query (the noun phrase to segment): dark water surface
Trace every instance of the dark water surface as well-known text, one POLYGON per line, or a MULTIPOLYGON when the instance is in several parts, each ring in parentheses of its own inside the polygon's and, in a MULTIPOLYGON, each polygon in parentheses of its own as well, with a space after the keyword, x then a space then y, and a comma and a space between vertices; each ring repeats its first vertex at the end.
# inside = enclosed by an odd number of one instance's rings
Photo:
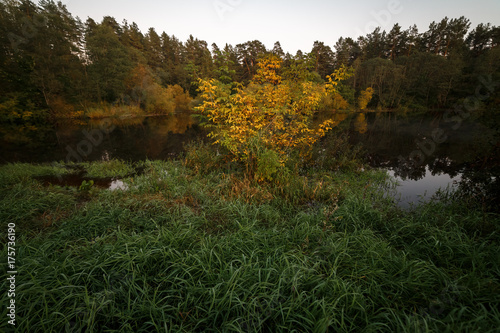
MULTIPOLYGON (((333 117, 336 125, 335 131, 348 131, 351 144, 361 143, 371 166, 385 169, 400 183, 393 195, 400 199, 400 206, 407 207, 423 200, 427 200, 440 189, 462 186, 485 197, 498 198, 500 156, 500 119, 491 112, 476 113, 459 123, 440 112, 429 112, 421 114, 381 113, 333 114, 324 113, 321 118, 333 117)), ((15 162, 92 161, 116 158, 132 161, 148 159, 167 159, 175 156, 183 150, 183 144, 207 135, 188 113, 160 117, 112 118, 100 120, 62 120, 51 126, 15 132, 4 129, 0 132, 1 163, 15 162)))
POLYGON ((93 120, 67 119, 58 120, 55 124, 47 128, 40 128, 22 136, 5 134, 0 143, 2 153, 1 162, 32 162, 37 163, 57 161, 90 161, 107 160, 115 158, 130 161, 136 161, 148 159, 164 159, 173 157, 183 150, 183 144, 197 138, 204 136, 203 132, 188 113, 182 113, 174 115, 154 117, 110 118, 93 120))
POLYGON ((387 169, 389 174, 394 177, 398 184, 395 195, 400 201, 400 206, 409 207, 423 201, 428 201, 437 191, 460 187, 470 194, 480 197, 489 205, 498 205, 500 185, 500 117, 492 112, 477 113, 459 122, 443 112, 431 112, 423 114, 377 113, 358 114, 353 117, 349 127, 351 144, 361 143, 365 149, 370 166, 387 169))

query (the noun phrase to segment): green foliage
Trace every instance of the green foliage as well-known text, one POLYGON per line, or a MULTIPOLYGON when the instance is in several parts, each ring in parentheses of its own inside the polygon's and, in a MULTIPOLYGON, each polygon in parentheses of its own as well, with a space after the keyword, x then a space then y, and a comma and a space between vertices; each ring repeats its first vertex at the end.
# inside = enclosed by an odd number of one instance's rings
POLYGON ((339 93, 342 97, 348 104, 349 105, 355 105, 355 94, 356 92, 354 88, 347 84, 339 84, 338 89, 339 93))
POLYGON ((80 163, 85 168, 86 172, 86 176, 90 178, 100 178, 119 177, 123 177, 131 174, 135 172, 134 166, 124 161, 113 159, 113 160, 102 162, 96 161, 98 162, 80 163))
POLYGON ((84 192, 88 192, 93 187, 94 183, 94 181, 92 180, 88 180, 90 181, 83 180, 81 185, 79 186, 78 190, 84 192))
POLYGON ((273 180, 274 176, 282 167, 281 160, 280 162, 280 157, 274 150, 264 149, 261 153, 257 155, 257 166, 256 177, 259 179, 264 179, 269 181, 273 180))
POLYGON ((48 114, 49 116, 48 110, 37 107, 31 98, 20 93, 12 93, 0 97, 0 137, 3 141, 8 142, 26 143, 31 141, 36 131, 43 127, 47 126, 48 114))
MULTIPOLYGON (((470 21, 462 17, 432 22, 427 31, 419 32, 415 25, 405 30, 396 23, 389 32, 378 29, 356 39, 341 37, 335 45, 335 50, 321 41, 315 41, 310 52, 299 52, 294 56, 283 51, 278 41, 270 51, 258 40, 248 41, 234 46, 227 44, 221 50, 214 44, 210 53, 206 42, 191 36, 184 42, 163 32, 159 34, 151 27, 144 35, 135 23, 119 23, 112 16, 105 16, 100 23, 90 18, 85 22, 73 17, 64 4, 52 1, 43 1, 37 4, 31 1, 5 1, 0 8, 0 43, 4 51, 0 59, 0 86, 4 97, 0 102, 5 106, 11 106, 9 101, 19 96, 30 100, 34 107, 29 111, 50 110, 52 117, 76 117, 99 103, 131 107, 133 103, 148 113, 169 113, 180 105, 173 106, 168 89, 177 85, 183 89, 182 93, 194 98, 197 93, 197 79, 215 78, 226 84, 233 82, 245 84, 250 82, 259 69, 259 57, 272 54, 284 61, 279 73, 287 81, 323 83, 329 74, 343 66, 356 67, 356 75, 347 84, 353 91, 339 90, 340 96, 351 105, 355 104, 354 96, 369 86, 375 88, 374 102, 380 108, 412 108, 451 107, 474 92, 482 75, 492 75, 494 83, 499 75, 498 61, 499 27, 481 23, 469 33, 470 21), (147 84, 142 86, 144 75, 131 86, 137 68, 143 68, 148 74, 147 84)), ((343 108, 344 104, 338 95, 332 95, 326 103, 329 108, 343 108)), ((491 92, 485 104, 492 104, 499 98, 496 90, 491 92)))
POLYGON ((3 185, 10 185, 21 182, 30 182, 34 177, 47 176, 53 176, 64 175, 72 172, 73 171, 65 167, 65 165, 59 163, 55 163, 52 165, 39 165, 23 163, 14 163, 16 164, 8 163, 0 166, 0 183, 3 185))
POLYGON ((38 109, 34 103, 30 100, 28 96, 23 96, 19 94, 12 94, 11 96, 1 96, 4 97, 0 101, 0 123, 20 124, 33 125, 46 119, 48 113, 43 109, 38 109))
POLYGON ((104 23, 93 27, 87 34, 86 39, 89 56, 91 63, 88 67, 89 85, 93 99, 98 101, 113 102, 125 94, 126 88, 126 81, 134 66, 131 51, 124 46, 120 41, 113 27, 104 23))
POLYGON ((222 153, 220 150, 225 148, 216 148, 214 145, 206 143, 202 141, 196 141, 185 145, 185 158, 184 162, 186 166, 192 169, 197 173, 206 174, 215 171, 217 171, 224 167, 227 163, 226 158, 224 158, 225 152, 223 149, 222 153))
MULTIPOLYGON (((1 166, 0 174, 0 220, 16 223, 19 268, 17 277, 16 312, 24 320, 16 322, 17 330, 33 332, 63 331, 128 330, 139 332, 161 331, 166 326, 176 331, 312 331, 317 330, 414 332, 418 330, 440 331, 496 331, 500 315, 497 308, 499 234, 499 218, 465 206, 459 201, 432 202, 412 212, 403 212, 393 208, 380 191, 386 177, 384 172, 342 173, 316 169, 303 176, 292 175, 283 185, 251 183, 221 172, 199 173, 177 161, 145 161, 144 173, 126 179, 134 185, 127 192, 97 189, 90 199, 59 187, 44 186, 37 182, 5 183, 13 170, 26 170, 16 178, 28 180, 39 166, 17 165, 1 166), (44 297, 48 289, 54 297, 44 297)), ((8 281, 3 279, 0 288, 8 290, 8 281)), ((2 320, 0 330, 7 330, 7 322, 2 320)))

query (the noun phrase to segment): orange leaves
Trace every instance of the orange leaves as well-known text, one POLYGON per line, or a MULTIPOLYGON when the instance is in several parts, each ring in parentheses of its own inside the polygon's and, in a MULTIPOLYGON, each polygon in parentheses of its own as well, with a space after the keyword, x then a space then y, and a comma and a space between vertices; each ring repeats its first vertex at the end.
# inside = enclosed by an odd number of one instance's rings
POLYGON ((276 73, 280 68, 282 63, 282 59, 272 56, 268 56, 258 63, 259 68, 253 80, 256 83, 261 84, 268 83, 274 85, 279 85, 281 82, 281 77, 276 73))
POLYGON ((270 151, 276 152, 281 165, 285 162, 292 148, 307 153, 313 144, 327 132, 333 126, 333 121, 327 120, 315 128, 311 127, 312 119, 321 100, 327 91, 334 91, 337 82, 348 77, 350 73, 346 68, 342 68, 332 74, 325 85, 321 85, 308 81, 298 83, 282 79, 279 73, 281 66, 281 59, 270 55, 259 62, 259 68, 254 78, 246 88, 237 85, 235 94, 233 86, 225 84, 213 79, 207 80, 199 80, 199 88, 203 102, 197 109, 202 114, 206 116, 215 129, 210 135, 230 150, 238 159, 253 163, 254 157, 273 156, 270 151))

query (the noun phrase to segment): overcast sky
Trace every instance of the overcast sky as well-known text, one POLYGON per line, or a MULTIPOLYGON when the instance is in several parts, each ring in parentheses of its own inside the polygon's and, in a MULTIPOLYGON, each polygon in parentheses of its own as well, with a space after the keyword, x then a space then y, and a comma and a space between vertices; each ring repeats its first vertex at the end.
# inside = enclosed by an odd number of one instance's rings
POLYGON ((420 32, 426 31, 431 21, 439 21, 446 16, 453 19, 463 16, 471 20, 471 29, 481 23, 490 23, 496 26, 500 25, 500 0, 367 0, 219 0, 163 0, 159 1, 147 0, 62 0, 70 12, 84 21, 89 17, 101 22, 103 16, 113 16, 120 24, 125 18, 129 23, 136 22, 143 33, 153 26, 158 34, 164 31, 184 41, 192 34, 196 38, 204 40, 210 45, 215 42, 221 47, 226 43, 234 45, 256 39, 264 43, 269 50, 279 40, 283 50, 295 54, 297 50, 310 51, 314 41, 319 40, 333 48, 339 37, 357 37, 372 32, 377 25, 388 31, 397 22, 405 29, 414 24, 418 26, 420 32))

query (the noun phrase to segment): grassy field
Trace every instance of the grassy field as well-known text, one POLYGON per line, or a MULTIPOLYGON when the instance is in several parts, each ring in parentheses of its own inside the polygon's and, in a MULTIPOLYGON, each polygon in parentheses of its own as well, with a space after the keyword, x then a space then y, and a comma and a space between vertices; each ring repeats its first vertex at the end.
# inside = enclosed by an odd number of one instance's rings
MULTIPOLYGON (((14 223, 16 232, 16 328, 18 332, 414 332, 497 332, 500 325, 499 299, 500 275, 499 216, 483 212, 451 196, 439 202, 432 202, 410 212, 401 211, 381 193, 386 181, 384 172, 331 166, 300 171, 281 183, 257 183, 242 176, 237 169, 229 166, 220 169, 220 161, 191 150, 189 159, 172 161, 146 161, 134 164, 117 161, 55 166, 22 164, 8 164, 0 167, 0 210, 3 272, 7 271, 7 223, 14 223), (114 191, 87 183, 80 186, 49 185, 45 176, 65 176, 77 171, 91 178, 120 176, 128 188, 114 191)), ((6 305, 1 307, 0 331, 9 331, 6 305)), ((1 282, 2 304, 7 304, 8 280, 4 277, 1 282)))

